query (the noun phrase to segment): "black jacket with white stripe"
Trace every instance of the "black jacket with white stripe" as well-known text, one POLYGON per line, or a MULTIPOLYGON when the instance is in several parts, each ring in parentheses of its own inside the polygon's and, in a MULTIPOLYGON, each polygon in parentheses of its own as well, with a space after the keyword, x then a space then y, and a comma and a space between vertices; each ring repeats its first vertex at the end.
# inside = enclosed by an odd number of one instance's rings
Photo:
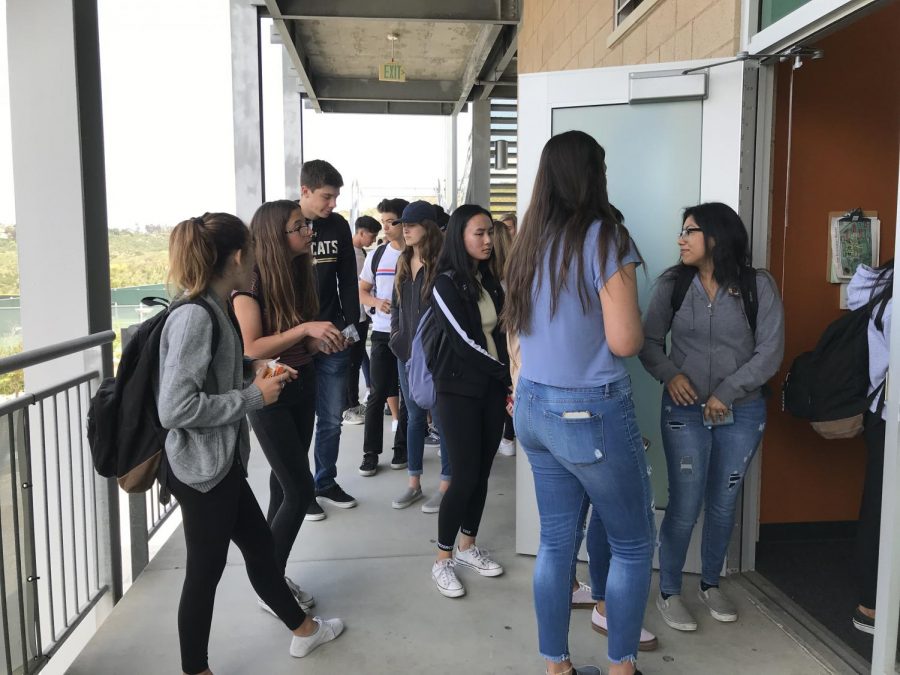
MULTIPOLYGON (((491 381, 496 381, 508 387, 511 383, 505 334, 498 323, 492 334, 499 358, 495 359, 487 350, 487 342, 482 329, 481 315, 476 301, 469 299, 464 281, 462 287, 450 274, 439 274, 435 281, 432 298, 432 304, 437 325, 443 334, 443 338, 437 341, 436 352, 431 355, 430 366, 436 392, 476 397, 482 397, 488 392, 491 381)), ((503 308, 504 294, 499 282, 485 269, 481 284, 493 300, 498 316, 503 308)))

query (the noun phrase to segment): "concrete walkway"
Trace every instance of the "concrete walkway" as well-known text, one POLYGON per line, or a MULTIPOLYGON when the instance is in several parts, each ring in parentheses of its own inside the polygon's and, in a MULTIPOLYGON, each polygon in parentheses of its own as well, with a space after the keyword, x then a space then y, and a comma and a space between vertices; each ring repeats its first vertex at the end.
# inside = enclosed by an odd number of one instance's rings
MULTIPOLYGON (((538 654, 531 585, 534 558, 514 554, 514 463, 526 459, 497 457, 479 542, 507 569, 504 576, 490 579, 462 573, 469 595, 454 601, 439 595, 429 576, 435 548, 437 516, 422 514, 419 504, 402 511, 391 509, 391 499, 405 487, 405 471, 390 471, 388 450, 379 475, 362 479, 356 471, 361 455, 362 427, 344 427, 338 481, 361 502, 358 508, 344 511, 326 506, 328 519, 303 525, 288 566, 288 574, 318 598, 317 614, 343 617, 348 628, 341 638, 299 661, 288 656, 289 633, 278 621, 258 608, 238 551, 232 546, 227 569, 220 583, 210 645, 210 666, 216 674, 339 674, 390 675, 397 673, 491 675, 503 673, 541 674, 544 666, 538 654)), ((739 623, 721 624, 700 612, 694 591, 696 578, 686 579, 686 599, 697 611, 701 629, 695 634, 678 633, 664 626, 651 600, 645 624, 660 637, 660 650, 641 655, 639 666, 644 674, 697 675, 728 673, 806 675, 832 672, 765 615, 741 585, 727 584, 742 613, 739 623)), ((77 675, 180 673, 176 619, 185 552, 180 527, 123 599, 68 672, 77 675)), ((593 663, 606 667, 606 639, 590 630, 590 611, 575 610, 572 617, 570 645, 576 664, 593 663)), ((251 460, 251 482, 263 505, 267 502, 267 464, 257 446, 251 460)), ((425 479, 426 495, 436 488, 440 460, 426 447, 425 479)), ((580 578, 587 580, 586 569, 580 569, 580 578)))

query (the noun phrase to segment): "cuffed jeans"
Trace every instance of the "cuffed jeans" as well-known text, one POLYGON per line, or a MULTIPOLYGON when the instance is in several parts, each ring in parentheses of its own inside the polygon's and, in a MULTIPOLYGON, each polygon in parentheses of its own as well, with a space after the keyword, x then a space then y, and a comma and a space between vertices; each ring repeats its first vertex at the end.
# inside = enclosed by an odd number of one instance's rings
POLYGON ((605 557, 599 542, 607 537, 612 553, 605 588, 609 637, 608 646, 610 662, 636 661, 643 617, 649 591, 655 532, 651 486, 640 432, 637 427, 629 378, 595 388, 569 389, 538 384, 520 377, 516 393, 514 421, 518 437, 532 467, 541 525, 540 544, 534 575, 534 592, 540 651, 545 659, 559 663, 569 658, 568 636, 574 567, 588 506, 592 507, 606 529, 595 536, 589 529, 588 548, 593 579, 601 574, 596 565, 605 557), (564 413, 588 413, 574 418, 564 413))
MULTIPOLYGON (((424 443, 427 432, 427 411, 419 407, 409 394, 408 376, 406 370, 406 362, 398 358, 398 374, 401 393, 406 406, 408 423, 406 435, 408 470, 409 476, 419 476, 423 474, 424 443)), ((451 476, 450 461, 443 434, 441 432, 441 480, 449 481, 451 476)), ((431 411, 434 423, 440 434, 439 422, 436 409, 431 411)))
POLYGON ((338 456, 342 421, 346 392, 346 385, 350 353, 349 349, 332 354, 319 354, 315 357, 316 379, 316 424, 314 456, 315 460, 315 481, 317 490, 323 490, 335 485, 337 472, 336 463, 338 456))
POLYGON ((660 591, 668 595, 679 595, 682 589, 682 573, 693 529, 705 502, 701 554, 703 583, 718 586, 728 546, 735 524, 735 508, 746 470, 758 448, 766 423, 765 399, 759 398, 733 407, 734 424, 708 428, 704 422, 700 405, 677 406, 665 390, 662 397, 661 427, 668 472, 669 500, 660 529, 660 591))

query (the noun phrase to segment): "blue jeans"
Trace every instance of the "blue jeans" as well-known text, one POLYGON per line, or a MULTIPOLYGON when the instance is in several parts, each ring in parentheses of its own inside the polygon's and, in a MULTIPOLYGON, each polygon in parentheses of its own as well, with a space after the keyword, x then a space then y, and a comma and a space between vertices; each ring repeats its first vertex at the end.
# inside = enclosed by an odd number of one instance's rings
POLYGON ((662 398, 661 427, 668 472, 669 500, 660 529, 660 591, 668 595, 681 594, 683 568, 692 533, 701 509, 705 505, 701 553, 703 582, 709 585, 718 585, 731 535, 734 529, 736 504, 747 467, 757 451, 766 423, 765 399, 757 399, 733 407, 734 424, 709 428, 704 424, 700 405, 677 406, 665 390, 662 398))
POLYGON ((324 490, 336 484, 336 462, 338 457, 343 409, 346 393, 346 385, 350 353, 349 349, 329 355, 319 354, 315 356, 316 376, 316 428, 314 453, 315 463, 315 481, 317 490, 324 490))
POLYGON ((649 591, 655 532, 651 485, 640 433, 637 426, 629 378, 595 388, 567 389, 538 384, 520 376, 516 394, 514 421, 518 437, 532 467, 541 525, 540 545, 533 577, 540 652, 545 659, 559 663, 569 658, 568 635, 574 565, 589 504, 605 528, 596 535, 589 529, 588 548, 593 579, 603 572, 596 566, 604 557, 599 544, 607 538, 612 552, 605 588, 609 632, 608 649, 611 662, 636 661, 643 617, 649 591), (589 416, 565 417, 566 412, 586 412, 589 416))
MULTIPOLYGON (((409 385, 405 362, 397 358, 400 389, 407 409, 407 431, 406 438, 407 450, 408 472, 409 476, 421 476, 423 472, 424 442, 427 431, 427 411, 418 406, 409 394, 409 385)), ((451 473, 448 454, 443 436, 441 434, 441 480, 449 481, 451 473)), ((439 427, 436 410, 432 410, 432 418, 436 427, 439 427)))

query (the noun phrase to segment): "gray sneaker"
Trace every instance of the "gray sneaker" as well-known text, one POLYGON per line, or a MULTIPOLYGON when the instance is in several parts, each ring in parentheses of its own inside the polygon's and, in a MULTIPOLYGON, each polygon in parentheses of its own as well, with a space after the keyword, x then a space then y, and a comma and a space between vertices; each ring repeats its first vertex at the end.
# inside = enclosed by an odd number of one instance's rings
POLYGON ((439 512, 444 493, 439 491, 438 491, 424 503, 421 508, 422 512, 430 514, 439 512))
POLYGON ((342 417, 343 423, 353 425, 360 425, 364 423, 365 419, 365 410, 364 406, 359 406, 345 410, 342 417))
POLYGON ((668 599, 664 599, 661 595, 657 595, 656 604, 666 624, 674 629, 688 632, 697 630, 697 623, 693 616, 683 602, 680 595, 672 595, 668 599))
POLYGON ((395 509, 405 509, 424 496, 421 489, 408 487, 402 495, 392 501, 392 507, 395 509))
POLYGON ((702 588, 698 590, 698 595, 700 599, 708 608, 713 618, 721 622, 735 622, 738 618, 738 612, 733 602, 717 587, 711 587, 707 590, 703 592, 702 588))

